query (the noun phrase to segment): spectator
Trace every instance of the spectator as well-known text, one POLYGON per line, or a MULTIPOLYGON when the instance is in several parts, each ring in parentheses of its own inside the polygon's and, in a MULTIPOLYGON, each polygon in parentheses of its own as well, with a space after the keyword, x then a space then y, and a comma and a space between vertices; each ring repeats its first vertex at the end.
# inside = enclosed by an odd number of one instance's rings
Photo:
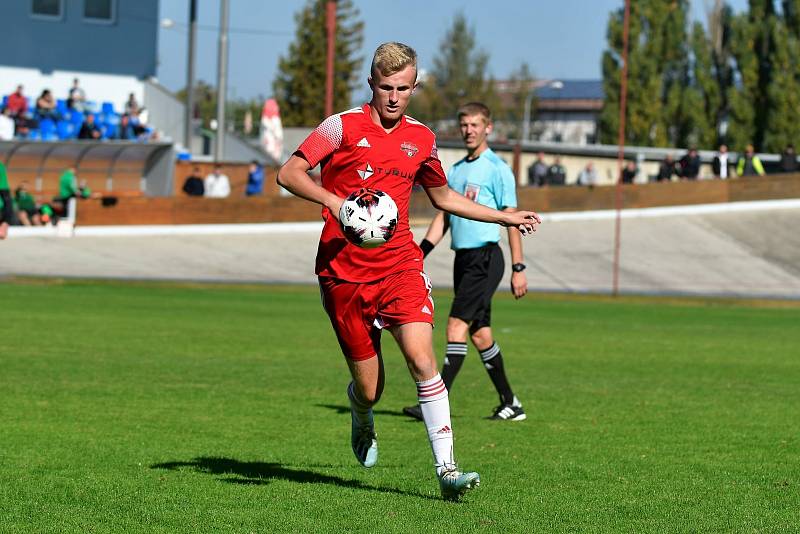
POLYGON ((794 148, 793 144, 787 144, 782 154, 780 162, 780 166, 781 172, 786 173, 793 173, 797 172, 798 167, 797 160, 797 155, 794 148))
POLYGON ((96 125, 94 114, 88 112, 78 134, 78 139, 90 140, 95 139, 100 139, 101 135, 101 129, 96 125))
POLYGON ((761 160, 755 154, 753 145, 751 144, 746 147, 745 152, 739 159, 737 166, 737 174, 740 176, 753 176, 757 175, 761 176, 765 175, 764 169, 761 160))
POLYGON ((7 235, 8 227, 15 222, 12 200, 10 194, 10 190, 6 168, 2 160, 0 160, 0 239, 5 239, 7 235))
POLYGON ((536 160, 528 169, 528 185, 531 186, 540 187, 546 184, 546 179, 548 167, 544 161, 544 152, 539 152, 536 160))
POLYGON ((135 140, 138 136, 137 129, 131 122, 130 117, 126 114, 121 116, 115 138, 122 140, 135 140))
POLYGON ((188 196, 204 196, 205 189, 204 188, 204 182, 200 175, 200 171, 199 167, 195 166, 192 171, 192 172, 186 179, 183 185, 182 189, 188 196))
POLYGON ((36 101, 36 113, 40 119, 50 119, 54 121, 58 121, 60 117, 56 109, 56 103, 50 90, 44 89, 36 101))
POLYGON ((715 156, 712 162, 712 170, 715 177, 722 179, 726 179, 733 176, 732 171, 732 165, 727 145, 721 144, 719 147, 718 152, 715 156))
POLYGON ((626 164, 625 168, 622 171, 621 179, 623 184, 633 184, 638 173, 638 169, 635 162, 630 159, 626 164))
POLYGON ((26 116, 28 111, 28 104, 27 99, 23 93, 23 85, 18 85, 14 93, 9 95, 7 100, 6 107, 9 111, 11 116, 15 118, 26 116))
POLYGON ((68 206, 70 198, 87 198, 91 195, 91 191, 87 186, 85 180, 82 180, 79 187, 74 168, 67 168, 59 178, 59 195, 55 200, 62 205, 62 211, 65 216, 68 214, 68 206))
POLYGON ((86 96, 84 90, 79 85, 79 78, 73 78, 73 85, 68 94, 67 104, 70 109, 81 112, 84 112, 86 108, 86 96))
POLYGON ((671 154, 666 154, 664 161, 660 164, 658 174, 656 175, 656 179, 658 182, 665 181, 672 181, 673 176, 677 174, 676 164, 671 154))
POLYGON ((683 156, 679 162, 681 178, 689 180, 696 180, 699 174, 701 163, 701 161, 696 148, 692 147, 686 155, 683 156))
POLYGON ((552 165, 548 169, 546 179, 547 184, 557 186, 561 186, 565 184, 566 178, 566 169, 561 163, 560 156, 556 156, 552 165))
POLYGON ((204 183, 204 187, 205 197, 210 198, 227 198, 230 194, 230 184, 228 176, 224 174, 222 174, 220 165, 214 165, 214 171, 205 178, 204 183))
POLYGON ((246 196, 260 195, 263 191, 264 179, 264 170, 257 160, 252 160, 249 167, 248 180, 246 190, 246 196))
POLYGON ((585 186, 589 186, 591 187, 597 184, 597 174, 593 166, 593 162, 588 162, 584 168, 579 174, 577 180, 577 185, 585 186))
POLYGON ((138 116, 141 110, 141 109, 135 97, 135 93, 130 93, 129 97, 125 105, 124 111, 126 115, 138 116))
POLYGON ((13 119, 10 115, 10 111, 7 107, 2 110, 0 114, 0 141, 5 141, 14 139, 15 128, 15 124, 13 119))
POLYGON ((27 189, 27 182, 21 182, 15 191, 15 195, 14 199, 17 207, 17 217, 22 225, 29 226, 42 226, 39 212, 39 208, 34 198, 27 189))

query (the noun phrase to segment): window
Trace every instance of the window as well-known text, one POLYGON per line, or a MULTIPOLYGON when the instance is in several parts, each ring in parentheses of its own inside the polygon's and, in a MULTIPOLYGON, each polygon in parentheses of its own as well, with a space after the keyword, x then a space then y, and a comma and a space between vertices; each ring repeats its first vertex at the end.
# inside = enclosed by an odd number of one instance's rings
POLYGON ((113 23, 115 20, 115 0, 84 0, 84 19, 94 22, 109 23, 113 23))
POLYGON ((61 19, 63 15, 63 0, 32 0, 32 8, 31 12, 34 17, 61 19))

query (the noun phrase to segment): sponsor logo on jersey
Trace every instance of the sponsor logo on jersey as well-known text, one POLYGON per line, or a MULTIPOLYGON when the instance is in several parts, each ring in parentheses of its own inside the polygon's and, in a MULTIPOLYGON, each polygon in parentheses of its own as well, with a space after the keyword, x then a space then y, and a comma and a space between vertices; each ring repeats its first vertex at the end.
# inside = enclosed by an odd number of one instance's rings
POLYGON ((419 150, 417 146, 410 142, 404 141, 400 146, 403 151, 408 157, 412 157, 417 154, 419 150))
POLYGON ((358 173, 362 180, 365 180, 371 177, 374 173, 373 169, 369 163, 365 163, 361 168, 357 169, 358 173))
POLYGON ((357 144, 358 148, 359 147, 371 148, 371 146, 367 140, 366 137, 363 137, 357 144))

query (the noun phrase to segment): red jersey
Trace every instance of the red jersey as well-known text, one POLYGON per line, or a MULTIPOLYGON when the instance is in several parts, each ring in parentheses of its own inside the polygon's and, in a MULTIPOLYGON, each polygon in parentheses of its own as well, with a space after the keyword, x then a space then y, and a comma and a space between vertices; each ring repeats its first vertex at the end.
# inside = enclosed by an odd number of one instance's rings
POLYGON ((301 156, 313 167, 320 163, 323 188, 343 198, 358 189, 367 187, 380 190, 392 197, 398 208, 398 225, 394 236, 383 246, 372 249, 363 249, 346 240, 337 221, 325 207, 321 212, 325 222, 320 240, 316 262, 316 274, 352 282, 368 282, 384 278, 393 273, 408 269, 422 269, 422 253, 414 241, 409 224, 408 213, 412 187, 416 184, 426 187, 447 186, 447 179, 438 157, 434 133, 420 122, 407 116, 402 117, 398 126, 389 134, 371 120, 369 104, 327 117, 300 146, 296 153, 301 156))

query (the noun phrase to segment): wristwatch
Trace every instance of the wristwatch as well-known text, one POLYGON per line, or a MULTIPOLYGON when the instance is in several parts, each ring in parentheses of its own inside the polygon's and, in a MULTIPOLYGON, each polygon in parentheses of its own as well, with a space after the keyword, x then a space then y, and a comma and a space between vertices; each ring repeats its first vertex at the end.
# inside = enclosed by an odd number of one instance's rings
POLYGON ((523 263, 514 263, 512 266, 512 271, 515 272, 521 272, 525 270, 527 266, 523 263))

